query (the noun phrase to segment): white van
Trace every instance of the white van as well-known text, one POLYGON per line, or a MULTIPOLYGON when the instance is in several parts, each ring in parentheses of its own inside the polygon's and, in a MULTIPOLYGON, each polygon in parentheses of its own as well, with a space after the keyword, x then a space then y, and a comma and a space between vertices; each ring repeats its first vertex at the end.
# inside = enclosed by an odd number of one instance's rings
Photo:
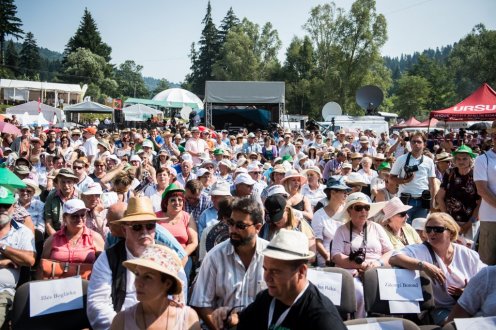
MULTIPOLYGON (((349 128, 357 130, 359 129, 362 131, 368 129, 372 130, 378 134, 378 135, 383 132, 388 133, 388 124, 384 117, 380 116, 351 116, 341 115, 334 117, 334 131, 337 131, 342 128, 344 129, 349 128)), ((324 122, 319 122, 319 124, 327 128, 333 124, 329 121, 324 122)))

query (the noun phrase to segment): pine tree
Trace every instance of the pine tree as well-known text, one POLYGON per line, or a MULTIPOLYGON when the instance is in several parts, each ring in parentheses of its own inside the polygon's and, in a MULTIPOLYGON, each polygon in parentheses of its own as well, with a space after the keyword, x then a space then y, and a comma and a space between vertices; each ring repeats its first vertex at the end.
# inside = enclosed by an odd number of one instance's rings
POLYGON ((32 33, 28 32, 25 37, 20 53, 19 63, 22 71, 27 77, 33 78, 38 75, 40 70, 41 60, 36 42, 32 33))
POLYGON ((232 7, 231 6, 227 13, 223 20, 222 19, 221 24, 219 32, 219 39, 222 46, 226 40, 228 32, 234 27, 240 24, 240 21, 233 11, 232 7))
POLYGON ((24 32, 21 28, 23 22, 16 16, 17 12, 17 8, 13 0, 0 0, 0 54, 1 64, 5 64, 4 59, 4 44, 6 36, 10 35, 16 38, 16 39, 21 38, 24 32))
POLYGON ((200 47, 198 52, 195 51, 193 46, 190 56, 192 63, 191 68, 192 72, 188 77, 188 82, 191 86, 193 92, 202 95, 204 94, 205 81, 209 80, 213 80, 212 67, 218 57, 220 46, 218 30, 213 22, 211 12, 210 0, 207 7, 207 12, 202 22, 205 25, 199 42, 200 47))
POLYGON ((86 7, 80 24, 74 36, 70 38, 64 51, 64 62, 69 54, 75 51, 79 48, 84 48, 89 50, 93 53, 103 57, 108 62, 110 61, 111 47, 103 42, 95 22, 87 8, 86 7))
POLYGON ((9 40, 6 47, 5 54, 5 66, 12 71, 15 75, 19 75, 19 55, 17 51, 13 41, 9 40))

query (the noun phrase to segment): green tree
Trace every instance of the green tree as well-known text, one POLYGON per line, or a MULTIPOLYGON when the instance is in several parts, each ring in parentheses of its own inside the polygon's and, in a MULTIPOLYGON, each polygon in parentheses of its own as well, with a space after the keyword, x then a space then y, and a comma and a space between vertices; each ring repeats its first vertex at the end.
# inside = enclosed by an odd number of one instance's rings
POLYGON ((469 95, 483 83, 485 82, 492 86, 496 86, 496 31, 492 30, 487 30, 483 24, 476 25, 471 33, 454 45, 451 53, 448 59, 448 67, 450 71, 454 73, 458 98, 459 99, 463 98, 469 95))
POLYGON ((17 16, 17 7, 14 2, 14 0, 0 0, 0 62, 3 66, 5 64, 4 57, 4 44, 6 36, 11 36, 17 39, 22 38, 24 33, 21 28, 22 22, 17 16))
MULTIPOLYGON (((357 89, 366 84, 367 80, 379 81, 381 77, 375 72, 387 73, 389 70, 378 70, 378 66, 385 66, 380 54, 380 49, 387 40, 387 29, 385 17, 381 14, 376 13, 375 0, 357 0, 352 5, 351 10, 347 13, 333 3, 321 5, 312 8, 310 17, 304 26, 314 44, 318 77, 323 81, 325 86, 319 95, 320 107, 330 100, 337 101, 347 113, 361 113, 355 102, 355 94, 357 89)), ((386 81, 391 79, 385 76, 386 81)), ((380 85, 387 85, 385 82, 380 85)))
POLYGON ((21 72, 26 76, 33 79, 36 75, 39 75, 41 61, 38 49, 34 36, 30 31, 26 35, 20 51, 19 64, 21 68, 21 72))
POLYGON ((9 40, 6 47, 5 54, 5 66, 10 70, 11 70, 14 75, 18 75, 19 73, 19 55, 17 51, 13 41, 9 40))
POLYGON ((73 52, 80 48, 84 48, 89 50, 93 53, 104 58, 106 62, 109 62, 111 58, 111 47, 104 43, 98 30, 96 23, 92 17, 91 13, 85 8, 83 16, 79 26, 75 34, 69 40, 64 51, 64 64, 66 58, 73 52))
POLYGON ((220 45, 219 38, 219 33, 214 23, 212 18, 210 0, 207 6, 207 12, 202 22, 204 26, 199 43, 199 49, 197 52, 194 44, 193 43, 190 55, 192 64, 191 68, 191 72, 187 77, 188 82, 193 92, 200 95, 204 95, 205 81, 214 79, 212 72, 212 68, 215 62, 218 57, 220 45))
POLYGON ((131 60, 126 60, 125 62, 119 65, 118 69, 115 70, 115 78, 119 87, 119 94, 124 97, 126 96, 130 97, 134 97, 141 98, 148 97, 150 93, 144 82, 143 77, 141 72, 143 68, 143 66, 137 64, 131 60))
POLYGON ((226 41, 228 32, 234 27, 239 25, 240 21, 233 11, 232 7, 230 7, 226 15, 222 21, 219 30, 219 39, 221 46, 226 41))
POLYGON ((242 23, 231 29, 228 34, 226 40, 221 49, 218 61, 213 65, 213 73, 217 80, 269 80, 273 73, 279 69, 279 63, 276 56, 281 44, 277 31, 273 29, 271 23, 266 23, 261 30, 258 25, 245 18, 242 23))
POLYGON ((163 78, 161 78, 157 86, 153 91, 151 96, 153 97, 154 96, 161 92, 170 88, 171 88, 171 84, 170 83, 167 79, 163 78))
POLYGON ((415 116, 420 119, 426 118, 429 112, 427 108, 431 88, 427 78, 405 74, 398 80, 398 89, 394 99, 394 111, 404 118, 410 118, 411 116, 415 116))

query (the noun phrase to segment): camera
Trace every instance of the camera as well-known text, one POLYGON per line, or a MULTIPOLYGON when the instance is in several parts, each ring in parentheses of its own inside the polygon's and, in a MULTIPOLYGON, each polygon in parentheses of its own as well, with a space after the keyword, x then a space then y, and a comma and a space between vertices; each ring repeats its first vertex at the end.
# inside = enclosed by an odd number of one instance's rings
POLYGON ((350 253, 349 257, 350 261, 352 261, 360 265, 365 261, 365 256, 366 258, 365 252, 363 248, 359 248, 359 249, 350 253))
POLYGON ((414 165, 405 166, 404 169, 405 173, 408 175, 409 175, 413 173, 418 171, 419 169, 418 164, 414 165))

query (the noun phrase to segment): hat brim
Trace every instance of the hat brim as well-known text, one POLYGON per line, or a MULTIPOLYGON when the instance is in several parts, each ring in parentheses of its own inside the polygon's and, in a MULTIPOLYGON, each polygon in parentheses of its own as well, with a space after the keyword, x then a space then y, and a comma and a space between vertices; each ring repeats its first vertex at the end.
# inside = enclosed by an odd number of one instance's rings
POLYGON ((472 152, 464 151, 453 151, 452 154, 453 157, 448 158, 450 159, 450 160, 454 158, 457 154, 467 154, 472 158, 476 158, 478 155, 472 152))
POLYGON ((123 266, 130 270, 134 273, 138 265, 139 266, 154 270, 167 275, 173 278, 176 282, 176 290, 170 293, 173 294, 180 294, 182 291, 182 282, 180 278, 166 269, 149 260, 137 258, 136 259, 128 260, 123 262, 123 266))
POLYGON ((42 191, 41 190, 37 185, 29 184, 25 182, 24 182, 27 186, 28 187, 34 189, 35 191, 33 196, 35 197, 40 195, 42 191))
MULTIPOLYGON (((369 214, 367 219, 373 218, 375 216, 384 208, 387 203, 388 202, 379 202, 375 203, 368 203, 370 206, 369 214)), ((344 209, 337 217, 338 219, 342 219, 344 221, 349 221, 350 219, 349 213, 348 213, 347 209, 351 206, 357 203, 363 203, 363 201, 359 200, 344 206, 346 207, 344 209)))
POLYGON ((409 210, 414 206, 407 205, 403 205, 397 209, 393 210, 393 212, 384 213, 384 218, 383 216, 384 221, 389 219, 395 215, 409 210))
POLYGON ((274 259, 287 261, 300 260, 307 260, 311 259, 315 257, 315 253, 311 251, 308 251, 308 255, 306 256, 300 256, 292 253, 286 252, 279 250, 270 249, 269 246, 262 251, 262 255, 266 256, 264 257, 269 257, 274 259))
POLYGON ((152 221, 162 221, 167 219, 165 218, 158 218, 153 214, 134 214, 136 215, 132 215, 126 216, 121 219, 114 221, 114 223, 137 222, 152 221))
POLYGON ((286 177, 284 177, 281 181, 281 183, 285 182, 288 179, 295 178, 299 178, 302 185, 306 183, 307 182, 307 178, 304 176, 300 174, 293 174, 295 175, 290 175, 286 177))
POLYGON ((77 182, 79 181, 79 178, 75 176, 68 174, 64 174, 58 173, 55 177, 55 178, 59 177, 63 177, 72 179, 77 182))
POLYGON ((311 171, 318 174, 319 175, 319 179, 322 178, 322 173, 318 171, 315 169, 307 169, 303 171, 302 172, 301 174, 305 176, 307 176, 307 173, 311 171))

